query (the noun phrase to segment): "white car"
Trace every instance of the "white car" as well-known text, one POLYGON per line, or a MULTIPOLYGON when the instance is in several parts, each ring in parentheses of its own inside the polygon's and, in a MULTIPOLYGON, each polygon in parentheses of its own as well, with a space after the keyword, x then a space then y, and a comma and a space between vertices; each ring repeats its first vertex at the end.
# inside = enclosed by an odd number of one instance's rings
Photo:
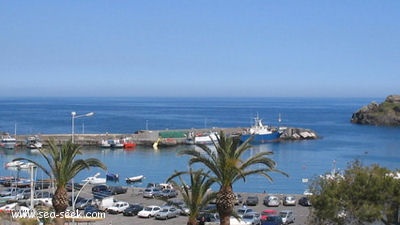
POLYGON ((156 213, 160 211, 160 206, 152 205, 148 206, 146 206, 143 210, 139 211, 137 215, 138 217, 147 218, 154 217, 156 213))
POLYGON ((269 207, 278 207, 280 205, 280 201, 278 197, 276 196, 270 195, 272 196, 267 196, 264 200, 264 205, 268 206, 269 207))
POLYGON ((296 198, 293 196, 292 196, 288 195, 290 196, 285 196, 283 200, 283 205, 286 206, 295 206, 296 204, 296 198))
POLYGON ((118 201, 113 204, 113 206, 109 207, 107 210, 108 213, 113 214, 117 214, 122 213, 125 209, 129 207, 129 203, 122 201, 118 201))

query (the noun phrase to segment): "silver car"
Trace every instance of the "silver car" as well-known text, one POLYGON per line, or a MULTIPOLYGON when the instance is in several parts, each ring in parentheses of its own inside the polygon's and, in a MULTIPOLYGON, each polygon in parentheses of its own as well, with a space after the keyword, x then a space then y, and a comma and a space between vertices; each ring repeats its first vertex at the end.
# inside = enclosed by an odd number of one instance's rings
POLYGON ((260 213, 256 212, 250 212, 245 214, 244 214, 242 218, 243 223, 247 225, 261 225, 261 217, 260 213))
POLYGON ((143 197, 146 198, 154 198, 157 194, 161 192, 161 189, 155 188, 146 188, 143 193, 143 197))
POLYGON ((168 220, 166 219, 177 217, 179 212, 175 207, 169 206, 165 206, 167 207, 162 207, 155 215, 155 219, 163 219, 168 220))
POLYGON ((282 210, 279 214, 282 219, 282 221, 285 225, 286 224, 294 223, 295 219, 294 214, 292 210, 282 210))

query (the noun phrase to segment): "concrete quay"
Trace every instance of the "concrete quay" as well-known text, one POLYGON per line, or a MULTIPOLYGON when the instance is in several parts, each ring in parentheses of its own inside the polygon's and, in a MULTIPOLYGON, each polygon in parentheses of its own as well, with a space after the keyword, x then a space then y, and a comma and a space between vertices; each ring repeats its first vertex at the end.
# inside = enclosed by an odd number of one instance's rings
MULTIPOLYGON (((240 127, 235 128, 223 128, 201 129, 197 129, 165 130, 143 130, 130 134, 101 133, 99 134, 74 134, 74 142, 83 146, 100 146, 101 140, 118 139, 128 139, 134 142, 138 145, 152 146, 157 141, 165 145, 178 145, 187 144, 187 137, 189 133, 206 133, 211 131, 214 132, 224 131, 228 135, 239 135, 247 132, 250 128, 240 127)), ((315 132, 309 129, 289 127, 278 128, 282 133, 280 141, 296 140, 315 139, 319 137, 315 132)), ((72 134, 39 134, 38 137, 45 145, 49 139, 53 139, 60 145, 70 140, 71 140, 72 134)), ((28 137, 33 135, 17 135, 16 137, 18 146, 24 147, 28 137)))

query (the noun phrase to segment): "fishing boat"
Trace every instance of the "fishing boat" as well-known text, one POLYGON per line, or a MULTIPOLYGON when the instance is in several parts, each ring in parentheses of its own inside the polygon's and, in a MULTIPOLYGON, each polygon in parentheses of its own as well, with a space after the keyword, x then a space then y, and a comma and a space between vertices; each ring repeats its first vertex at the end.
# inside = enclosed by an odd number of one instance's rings
POLYGON ((106 179, 107 181, 118 182, 119 180, 119 175, 117 174, 112 173, 108 172, 106 175, 106 179))
POLYGON ((261 144, 271 142, 278 142, 281 134, 278 130, 273 128, 269 126, 264 125, 258 115, 254 118, 254 125, 246 132, 240 136, 240 140, 243 142, 250 138, 253 138, 251 142, 251 144, 261 144))
POLYGON ((137 175, 139 176, 135 176, 126 178, 126 182, 129 183, 140 182, 144 179, 144 175, 137 175))
POLYGON ((101 140, 100 147, 105 148, 110 148, 111 146, 111 144, 109 140, 101 140))
POLYGON ((124 143, 118 139, 111 139, 113 140, 109 140, 110 146, 112 148, 122 148, 124 147, 124 143))
POLYGON ((16 145, 16 138, 12 137, 7 133, 3 136, 2 135, 1 142, 1 146, 6 149, 14 149, 14 148, 16 145))
POLYGON ((26 141, 26 147, 29 149, 41 149, 43 145, 40 141, 39 137, 35 136, 30 136, 32 137, 28 137, 26 141))

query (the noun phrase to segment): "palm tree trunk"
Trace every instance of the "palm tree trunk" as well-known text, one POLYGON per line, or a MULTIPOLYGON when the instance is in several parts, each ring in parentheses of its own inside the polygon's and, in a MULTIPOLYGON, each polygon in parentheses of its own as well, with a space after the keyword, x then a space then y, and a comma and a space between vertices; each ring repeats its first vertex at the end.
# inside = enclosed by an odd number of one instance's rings
POLYGON ((64 214, 68 206, 68 194, 66 189, 64 188, 66 187, 57 187, 57 188, 54 195, 52 199, 53 207, 55 211, 56 216, 55 220, 55 224, 58 225, 64 225, 65 221, 64 214))
POLYGON ((234 204, 235 196, 232 190, 231 186, 226 187, 222 186, 218 193, 216 198, 217 208, 220 218, 220 225, 230 225, 230 218, 232 214, 234 208, 234 204))

